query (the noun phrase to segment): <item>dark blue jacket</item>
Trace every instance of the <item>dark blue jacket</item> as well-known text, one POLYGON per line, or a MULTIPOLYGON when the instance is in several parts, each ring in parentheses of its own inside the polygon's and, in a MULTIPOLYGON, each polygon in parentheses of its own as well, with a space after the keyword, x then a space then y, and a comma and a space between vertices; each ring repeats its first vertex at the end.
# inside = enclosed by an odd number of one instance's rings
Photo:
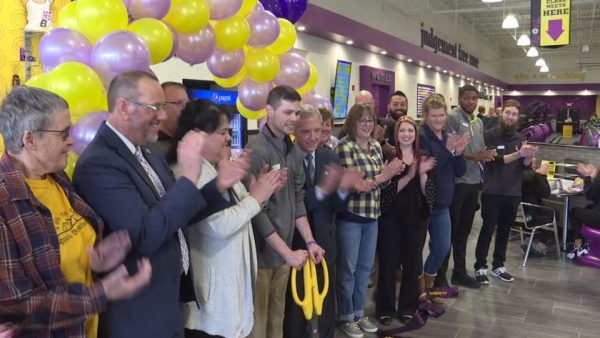
POLYGON ((446 141, 448 137, 446 131, 442 131, 443 139, 441 141, 425 123, 419 128, 420 148, 426 151, 438 160, 435 168, 436 186, 436 194, 434 203, 434 207, 442 208, 447 207, 451 204, 455 183, 453 178, 463 176, 466 171, 466 161, 463 155, 454 156, 446 147, 446 141))

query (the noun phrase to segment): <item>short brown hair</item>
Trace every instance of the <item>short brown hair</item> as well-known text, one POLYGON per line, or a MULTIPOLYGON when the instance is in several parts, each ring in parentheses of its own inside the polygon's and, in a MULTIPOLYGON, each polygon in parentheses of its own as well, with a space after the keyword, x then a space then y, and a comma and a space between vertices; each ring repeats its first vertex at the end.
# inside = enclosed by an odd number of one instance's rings
POLYGON ((485 107, 483 106, 479 106, 478 108, 478 112, 483 114, 484 112, 485 114, 485 107))
POLYGON ((285 85, 281 85, 274 88, 270 91, 268 95, 266 104, 271 106, 276 111, 281 105, 281 101, 285 100, 289 102, 300 102, 302 99, 299 93, 293 88, 289 86, 285 85))
POLYGON ((437 94, 432 94, 425 98, 425 99, 422 104, 422 113, 423 119, 427 119, 427 117, 431 109, 436 109, 443 108, 447 115, 447 105, 444 99, 441 95, 437 94))
POLYGON ((331 124, 331 126, 333 126, 335 122, 335 120, 332 112, 327 108, 322 106, 318 106, 317 108, 322 117, 322 121, 325 122, 329 121, 331 124))
MULTIPOLYGON (((358 123, 358 119, 366 114, 373 118, 375 124, 377 124, 377 117, 374 112, 371 106, 367 104, 356 104, 351 107, 348 113, 343 125, 343 132, 350 138, 354 140, 356 139, 356 128, 358 123)), ((371 138, 375 129, 374 127, 371 133, 371 138)))
POLYGON ((510 99, 505 102, 504 101, 504 106, 502 107, 502 111, 508 107, 515 107, 520 113, 521 109, 521 106, 519 102, 513 99, 510 99))

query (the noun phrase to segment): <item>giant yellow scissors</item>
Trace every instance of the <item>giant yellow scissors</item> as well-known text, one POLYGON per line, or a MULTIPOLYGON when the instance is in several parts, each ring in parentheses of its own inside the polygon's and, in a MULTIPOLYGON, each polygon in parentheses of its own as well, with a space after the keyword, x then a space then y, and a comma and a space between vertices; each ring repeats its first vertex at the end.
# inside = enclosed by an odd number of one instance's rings
POLYGON ((323 258, 320 264, 322 265, 324 280, 322 293, 319 289, 315 263, 309 259, 303 269, 304 291, 304 299, 300 300, 297 290, 297 269, 292 269, 291 277, 293 281, 291 285, 292 289, 292 295, 294 300, 302 309, 306 319, 311 320, 313 316, 313 308, 317 315, 321 315, 324 300, 329 288, 329 278, 327 265, 324 258, 323 258))

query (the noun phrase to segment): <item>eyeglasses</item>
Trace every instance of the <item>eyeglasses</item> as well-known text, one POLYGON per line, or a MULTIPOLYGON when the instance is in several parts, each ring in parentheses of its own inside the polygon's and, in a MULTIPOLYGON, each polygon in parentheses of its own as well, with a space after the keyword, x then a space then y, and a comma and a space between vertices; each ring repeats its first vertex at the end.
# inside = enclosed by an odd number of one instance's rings
POLYGON ((371 125, 375 123, 376 122, 372 119, 358 119, 357 121, 359 125, 369 125, 367 124, 371 125))
POLYGON ((167 106, 166 103, 162 104, 154 105, 146 103, 141 102, 137 100, 130 98, 124 98, 125 100, 134 104, 142 106, 147 108, 153 111, 158 114, 161 110, 165 111, 167 106))
POLYGON ((67 127, 66 129, 62 130, 48 130, 44 129, 36 130, 38 132, 48 132, 59 133, 62 135, 60 135, 63 141, 66 141, 69 137, 71 133, 72 129, 72 127, 67 127))
POLYGON ((180 109, 184 109, 186 106, 188 102, 180 101, 173 101, 171 102, 165 102, 165 104, 171 104, 176 106, 180 108, 180 109))

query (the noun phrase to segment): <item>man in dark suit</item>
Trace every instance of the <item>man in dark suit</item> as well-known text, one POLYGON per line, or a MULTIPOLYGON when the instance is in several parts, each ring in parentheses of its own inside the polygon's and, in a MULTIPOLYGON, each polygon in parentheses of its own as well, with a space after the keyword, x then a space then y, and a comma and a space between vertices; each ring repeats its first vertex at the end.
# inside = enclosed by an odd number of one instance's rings
MULTIPOLYGON (((337 251, 334 220, 334 216, 336 212, 345 210, 347 206, 347 197, 351 188, 356 189, 367 189, 369 184, 362 180, 363 174, 353 169, 345 170, 339 165, 339 158, 330 150, 319 146, 322 121, 321 115, 317 109, 309 105, 304 105, 300 112, 294 133, 297 145, 302 150, 305 173, 305 197, 304 201, 310 226, 316 242, 325 250, 325 259, 328 268, 330 285, 329 291, 324 301, 322 314, 319 318, 318 329, 320 337, 333 337, 335 326, 334 274, 337 251)), ((307 336, 307 332, 302 328, 307 328, 307 323, 301 308, 295 304, 291 294, 291 287, 288 287, 286 298, 286 310, 284 324, 284 336, 288 338, 299 337, 303 338, 307 336)), ((296 230, 292 245, 292 250, 305 249, 306 245, 301 235, 296 230)), ((304 297, 304 285, 300 270, 298 274, 297 282, 299 296, 304 297)), ((323 291, 323 269, 317 265, 317 272, 319 284, 319 291, 323 291)), ((295 281, 290 280, 290 285, 295 281)))
POLYGON ((111 303, 106 312, 101 315, 99 327, 99 336, 112 338, 127 337, 183 337, 183 326, 180 302, 197 300, 192 284, 192 272, 189 263, 188 235, 186 226, 192 217, 197 219, 222 209, 229 203, 220 195, 245 175, 249 167, 249 154, 240 163, 232 162, 220 168, 219 178, 198 191, 196 187, 202 168, 201 152, 206 134, 198 132, 189 132, 178 145, 178 162, 182 169, 182 177, 176 181, 164 157, 150 144, 156 141, 160 122, 166 118, 164 93, 158 81, 154 76, 142 71, 133 71, 120 74, 112 81, 108 91, 109 108, 111 112, 106 123, 101 126, 95 138, 80 157, 73 178, 75 189, 88 202, 104 221, 108 232, 127 230, 130 236, 133 249, 124 262, 130 272, 136 272, 136 261, 145 256, 149 258, 153 267, 153 274, 150 286, 141 294, 129 300, 111 303))

